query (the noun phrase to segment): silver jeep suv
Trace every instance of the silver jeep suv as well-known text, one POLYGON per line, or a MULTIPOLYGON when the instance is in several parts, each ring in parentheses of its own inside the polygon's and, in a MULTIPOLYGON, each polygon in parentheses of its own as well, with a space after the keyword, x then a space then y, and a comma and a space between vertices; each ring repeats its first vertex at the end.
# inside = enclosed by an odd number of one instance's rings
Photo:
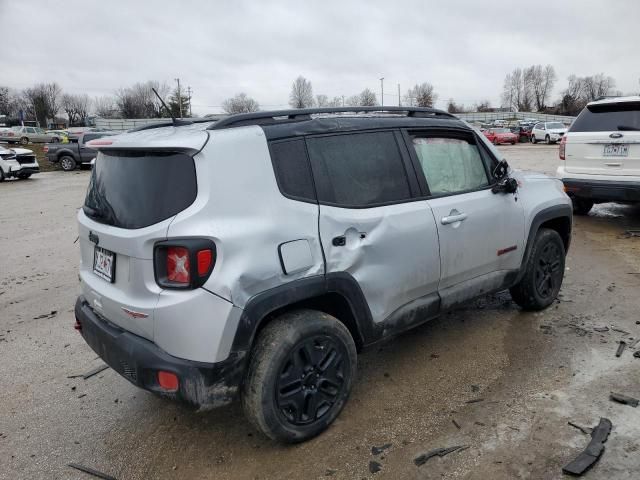
POLYGON ((572 206, 559 180, 511 171, 496 149, 468 125, 446 112, 427 108, 359 107, 263 112, 230 116, 214 123, 152 127, 92 142, 99 151, 84 205, 78 214, 81 257, 80 274, 82 293, 75 306, 76 326, 89 345, 116 371, 139 387, 204 410, 241 398, 247 417, 271 439, 298 443, 325 430, 344 406, 356 377, 357 350, 430 320, 466 301, 491 292, 510 288, 514 301, 527 311, 545 308, 553 302, 561 286, 572 227, 572 206))

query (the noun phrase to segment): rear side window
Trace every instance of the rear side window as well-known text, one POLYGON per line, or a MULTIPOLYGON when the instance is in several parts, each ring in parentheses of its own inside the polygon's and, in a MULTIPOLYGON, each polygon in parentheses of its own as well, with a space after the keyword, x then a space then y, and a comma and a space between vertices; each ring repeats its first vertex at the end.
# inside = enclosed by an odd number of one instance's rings
POLYGON ((373 132, 308 138, 307 146, 318 193, 318 198, 321 202, 344 207, 368 207, 405 200, 411 197, 408 181, 399 149, 394 134, 390 132, 373 132))
POLYGON ((300 138, 299 139, 274 142, 270 144, 270 151, 273 165, 278 185, 282 194, 290 198, 305 201, 317 202, 304 139, 300 138))
POLYGON ((91 177, 83 210, 87 216, 98 222, 128 229, 142 228, 160 222, 177 214, 193 203, 197 194, 196 172, 193 158, 183 153, 137 152, 99 153, 91 177))
POLYGON ((483 159, 476 144, 469 140, 460 138, 432 137, 413 137, 412 143, 429 188, 431 194, 435 196, 447 195, 480 189, 489 186, 489 180, 483 159))
POLYGON ((569 130, 571 132, 590 132, 628 130, 640 130, 640 103, 636 102, 622 103, 624 104, 594 105, 585 107, 573 123, 569 130))

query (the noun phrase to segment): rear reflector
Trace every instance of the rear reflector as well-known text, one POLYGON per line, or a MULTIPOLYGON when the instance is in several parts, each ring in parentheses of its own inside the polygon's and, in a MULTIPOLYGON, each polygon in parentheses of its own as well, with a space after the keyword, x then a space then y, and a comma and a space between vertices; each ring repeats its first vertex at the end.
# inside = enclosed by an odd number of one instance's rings
POLYGON ((171 372, 162 371, 158 371, 157 377, 159 386, 164 390, 174 392, 178 390, 179 386, 179 381, 177 375, 171 372))
POLYGON ((82 326, 78 319, 76 319, 76 321, 74 325, 74 329, 80 331, 82 330, 82 326))
POLYGON ((166 262, 167 279, 172 282, 183 284, 190 284, 190 272, 189 249, 182 247, 172 247, 167 247, 167 258, 166 262))
POLYGON ((566 144, 567 138, 567 134, 565 133, 561 139, 559 147, 559 156, 560 160, 565 160, 566 144))
POLYGON ((209 273, 212 262, 213 256, 212 252, 210 249, 208 249, 197 251, 197 257, 198 275, 201 277, 206 275, 209 273))
POLYGON ((92 140, 86 143, 86 145, 90 147, 99 146, 105 146, 112 145, 114 141, 110 140, 92 140))

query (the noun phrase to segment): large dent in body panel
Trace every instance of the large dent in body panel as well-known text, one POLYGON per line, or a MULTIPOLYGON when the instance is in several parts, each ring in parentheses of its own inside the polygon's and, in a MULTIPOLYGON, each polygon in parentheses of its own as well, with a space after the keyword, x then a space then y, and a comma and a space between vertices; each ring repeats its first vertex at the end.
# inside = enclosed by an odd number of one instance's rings
POLYGON ((324 273, 324 263, 318 235, 318 205, 291 200, 281 194, 277 184, 264 132, 257 125, 209 132, 210 138, 201 152, 194 157, 197 175, 198 195, 194 204, 176 216, 168 231, 168 237, 195 236, 209 238, 216 243, 217 253, 214 269, 204 287, 208 290, 242 308, 251 297, 261 292, 294 280, 324 273), (282 243, 302 239, 308 241, 312 257, 312 266, 290 275, 285 275, 282 270, 278 248, 282 243))

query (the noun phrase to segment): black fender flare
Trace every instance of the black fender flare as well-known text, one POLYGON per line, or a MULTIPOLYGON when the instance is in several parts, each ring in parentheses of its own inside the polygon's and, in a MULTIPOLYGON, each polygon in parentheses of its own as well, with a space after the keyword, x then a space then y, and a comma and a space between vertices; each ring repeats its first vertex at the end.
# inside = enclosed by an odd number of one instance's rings
POLYGON ((512 283, 516 284, 520 281, 524 274, 527 263, 528 262, 536 235, 541 225, 550 220, 561 218, 567 218, 570 224, 569 241, 567 245, 567 252, 570 243, 573 214, 573 208, 569 205, 563 204, 561 205, 557 205, 546 208, 535 214, 530 226, 525 249, 520 269, 515 281, 512 283))
POLYGON ((363 293, 357 281, 347 272, 337 272, 324 275, 318 275, 292 281, 260 293, 250 298, 243 310, 231 348, 231 352, 247 352, 251 350, 257 332, 261 325, 270 314, 278 310, 297 303, 314 299, 324 295, 334 293, 343 297, 349 305, 352 315, 355 320, 358 338, 354 339, 357 343, 364 344, 369 342, 374 335, 372 316, 363 293))

